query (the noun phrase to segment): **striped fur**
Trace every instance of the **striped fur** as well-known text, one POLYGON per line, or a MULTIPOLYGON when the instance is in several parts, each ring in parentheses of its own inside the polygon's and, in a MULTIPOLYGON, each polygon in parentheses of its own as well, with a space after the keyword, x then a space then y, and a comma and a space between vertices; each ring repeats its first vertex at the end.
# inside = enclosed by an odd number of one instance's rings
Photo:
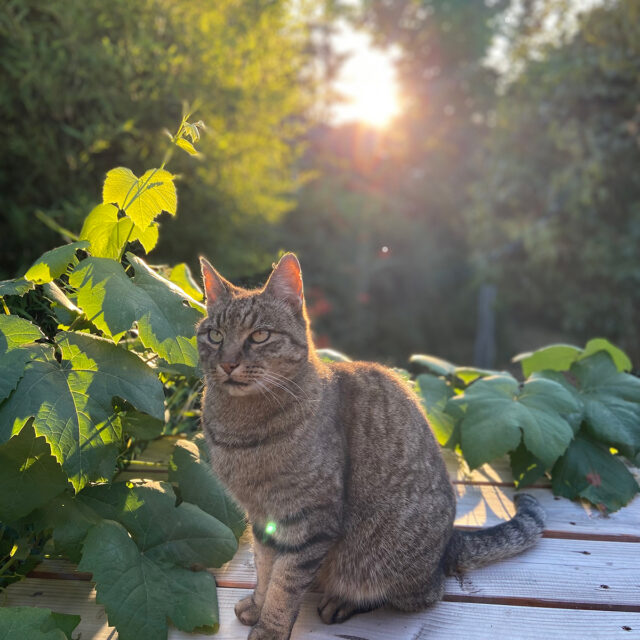
POLYGON ((417 400, 404 381, 387 369, 372 363, 322 363, 315 355, 303 297, 298 260, 290 253, 281 260, 264 289, 249 291, 234 287, 203 261, 209 315, 197 328, 200 357, 206 384, 203 400, 203 427, 211 450, 213 468, 235 499, 246 509, 253 527, 258 584, 253 595, 236 604, 239 621, 251 626, 250 640, 286 640, 290 635, 303 595, 313 583, 324 593, 318 611, 324 623, 342 622, 353 614, 385 605, 408 611, 418 610, 441 599, 445 575, 518 553, 532 545, 542 531, 544 515, 534 498, 521 496, 514 520, 483 531, 464 534, 454 530, 455 498, 440 451, 417 400), (259 343, 252 342, 255 331, 269 331, 269 338, 259 343))

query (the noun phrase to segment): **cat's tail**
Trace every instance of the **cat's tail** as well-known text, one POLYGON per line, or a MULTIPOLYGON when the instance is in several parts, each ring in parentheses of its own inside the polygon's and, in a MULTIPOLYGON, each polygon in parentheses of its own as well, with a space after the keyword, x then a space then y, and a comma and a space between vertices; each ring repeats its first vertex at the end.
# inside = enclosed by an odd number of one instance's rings
POLYGON ((444 570, 447 575, 458 573, 515 555, 533 546, 542 534, 545 523, 545 513, 537 500, 529 494, 520 494, 515 496, 516 514, 511 520, 492 527, 475 531, 463 531, 456 528, 444 554, 444 570))

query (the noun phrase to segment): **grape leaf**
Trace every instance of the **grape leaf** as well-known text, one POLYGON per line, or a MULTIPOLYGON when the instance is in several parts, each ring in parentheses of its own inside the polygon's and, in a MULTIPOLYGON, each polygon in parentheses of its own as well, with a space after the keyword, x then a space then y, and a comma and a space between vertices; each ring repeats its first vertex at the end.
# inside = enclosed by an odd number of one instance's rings
POLYGON ((30 640, 70 640, 72 632, 80 622, 80 616, 57 613, 45 608, 35 607, 1 607, 0 612, 0 640, 15 640, 19 639, 30 640))
POLYGON ((415 354, 410 357, 410 362, 436 375, 442 376, 453 375, 455 372, 456 366, 449 362, 440 358, 434 356, 419 354, 415 354))
POLYGON ((327 348, 317 349, 316 353, 323 361, 330 362, 351 362, 351 359, 347 356, 335 350, 327 348))
POLYGON ((29 281, 24 278, 20 278, 16 279, 0 281, 0 297, 11 295, 17 295, 22 296, 30 290, 34 289, 35 287, 34 283, 29 281))
POLYGON ((611 357, 619 371, 630 371, 632 368, 632 364, 630 359, 624 351, 612 344, 607 340, 603 338, 595 338, 588 341, 582 355, 577 359, 581 360, 599 351, 606 351, 611 357))
POLYGON ((193 503, 228 526, 233 532, 236 538, 240 538, 245 528, 246 523, 244 514, 231 498, 211 469, 207 460, 202 458, 197 444, 186 440, 176 442, 169 464, 169 480, 178 484, 181 497, 187 502, 193 503))
POLYGON ((107 174, 103 188, 103 204, 114 203, 130 217, 136 226, 143 230, 147 228, 156 216, 165 211, 172 215, 176 215, 177 205, 177 194, 173 180, 174 176, 165 170, 161 169, 152 169, 147 171, 138 179, 129 168, 120 167, 110 170, 107 174))
POLYGON ((571 499, 584 498, 606 511, 614 511, 627 504, 640 489, 637 482, 619 458, 611 454, 606 447, 593 440, 584 433, 579 433, 566 452, 555 464, 552 471, 552 487, 554 493, 571 499))
POLYGON ((168 636, 167 618, 171 619, 176 626, 185 631, 191 631, 198 627, 205 627, 211 632, 217 630, 219 617, 214 578, 209 573, 192 571, 156 560, 140 550, 125 528, 117 522, 106 520, 94 526, 88 533, 83 548, 83 556, 78 568, 82 571, 90 571, 96 583, 97 601, 105 606, 109 623, 117 627, 120 640, 164 640, 168 636))
POLYGON ((577 410, 575 400, 561 385, 546 379, 532 379, 521 385, 510 375, 500 375, 480 379, 468 388, 463 395, 451 399, 448 404, 466 409, 460 425, 462 451, 469 465, 473 468, 516 449, 522 439, 529 451, 547 466, 551 466, 566 449, 573 436, 573 431, 564 416, 577 410))
POLYGON ((202 302, 204 298, 203 293, 193 277, 189 267, 184 263, 180 263, 174 267, 171 271, 169 278, 170 281, 176 284, 186 293, 195 300, 202 302))
POLYGON ((444 447, 450 439, 454 430, 455 422, 454 417, 444 411, 447 401, 454 396, 454 392, 449 383, 441 378, 428 374, 422 374, 417 377, 422 403, 431 427, 439 443, 444 447))
POLYGON ((187 140, 183 138, 178 138, 175 142, 176 145, 191 155, 196 156, 200 155, 193 145, 187 140))
POLYGON ((453 372, 455 377, 461 380, 466 386, 477 379, 487 377, 494 375, 498 375, 503 372, 472 367, 456 367, 453 372))
POLYGON ((34 417, 35 434, 46 437, 53 453, 78 491, 90 480, 104 477, 105 470, 113 467, 120 437, 119 424, 112 420, 112 397, 117 396, 129 401, 139 409, 162 420, 164 413, 164 400, 162 386, 155 373, 134 354, 118 348, 108 341, 85 334, 61 332, 58 336, 62 359, 34 359, 29 362, 16 389, 6 402, 0 406, 0 441, 5 441, 14 433, 18 432, 29 418, 34 417))
POLYGON ((17 316, 2 314, 0 318, 0 401, 6 398, 16 386, 23 374, 25 366, 29 360, 44 353, 47 347, 34 342, 45 337, 37 326, 26 320, 17 316))
POLYGON ((90 242, 89 250, 92 256, 119 260, 123 248, 127 241, 132 242, 138 239, 147 253, 154 248, 158 240, 158 227, 157 223, 151 223, 145 230, 135 226, 131 219, 127 217, 118 217, 118 208, 112 204, 101 204, 94 208, 85 220, 79 237, 90 242))
POLYGON ((43 284, 61 276, 66 270, 69 264, 75 260, 75 254, 78 249, 85 249, 89 247, 89 242, 84 240, 71 243, 46 252, 29 268, 24 277, 29 280, 38 284, 43 284))
POLYGON ((54 497, 64 491, 67 486, 67 478, 57 461, 51 454, 49 446, 44 437, 36 437, 32 425, 28 423, 21 431, 0 447, 0 485, 3 489, 0 493, 0 521, 5 522, 14 521, 28 514, 35 509, 42 506, 54 497))
POLYGON ((512 473, 517 490, 522 487, 534 484, 539 478, 543 476, 546 470, 545 465, 528 451, 522 442, 518 447, 509 454, 512 473))
POLYGON ((600 351, 573 364, 570 371, 577 381, 578 392, 584 404, 586 429, 591 435, 609 445, 613 444, 631 455, 640 450, 640 378, 619 371, 608 352, 600 351))
POLYGON ((535 372, 545 370, 563 371, 568 370, 571 364, 582 354, 583 350, 572 345, 562 344, 553 344, 534 351, 519 354, 512 359, 513 362, 520 362, 522 368, 523 376, 526 378, 535 372))
POLYGON ((129 486, 125 483, 118 482, 111 485, 100 485, 88 487, 78 495, 77 499, 104 519, 115 520, 123 525, 146 556, 160 562, 167 562, 188 568, 197 565, 218 567, 230 560, 237 549, 237 542, 231 530, 217 519, 193 504, 183 502, 175 507, 176 497, 170 484, 164 483, 147 483, 141 486, 129 486))
POLYGON ((121 416, 121 420, 123 431, 129 435, 139 440, 151 440, 156 438, 161 435, 165 425, 164 421, 140 412, 134 411, 128 411, 121 416))
POLYGON ((77 302, 95 325, 116 342, 137 322, 139 336, 144 346, 154 351, 170 364, 183 364, 193 367, 197 364, 197 352, 195 336, 195 324, 202 316, 201 312, 204 308, 188 296, 174 284, 153 272, 143 261, 128 252, 127 256, 135 270, 135 278, 129 278, 120 264, 106 258, 90 258, 82 261, 70 276, 70 284, 77 288, 77 302))

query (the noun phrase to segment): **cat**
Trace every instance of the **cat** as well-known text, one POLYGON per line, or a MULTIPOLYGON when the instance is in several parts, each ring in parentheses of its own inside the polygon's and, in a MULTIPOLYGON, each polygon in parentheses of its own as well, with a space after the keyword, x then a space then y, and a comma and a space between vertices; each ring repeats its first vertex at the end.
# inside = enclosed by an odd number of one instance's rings
POLYGON ((514 555, 532 546, 543 532, 545 513, 535 499, 525 493, 516 498, 517 512, 512 520, 478 532, 454 530, 455 495, 437 443, 414 393, 398 375, 377 364, 361 362, 322 362, 315 353, 305 305, 300 265, 294 253, 282 256, 262 290, 239 289, 222 277, 204 257, 201 261, 208 316, 197 326, 197 343, 205 381, 202 421, 214 471, 236 501, 246 510, 253 529, 257 585, 253 594, 238 602, 234 611, 241 622, 252 627, 248 640, 288 640, 304 594, 313 583, 323 594, 317 611, 324 623, 343 622, 354 614, 385 606, 413 612, 438 602, 443 594, 445 576, 514 555))

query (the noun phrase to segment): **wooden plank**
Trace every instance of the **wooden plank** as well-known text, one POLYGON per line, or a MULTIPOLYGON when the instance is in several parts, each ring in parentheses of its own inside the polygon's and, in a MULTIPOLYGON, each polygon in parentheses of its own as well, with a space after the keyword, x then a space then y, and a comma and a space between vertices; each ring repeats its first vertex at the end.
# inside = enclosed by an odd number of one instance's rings
MULTIPOLYGON (((446 585, 447 596, 458 601, 477 602, 500 601, 504 603, 526 599, 540 606, 561 606, 575 608, 609 610, 621 609, 628 610, 640 608, 640 544, 634 543, 579 541, 556 539, 542 539, 536 547, 518 556, 468 573, 462 578, 448 578, 446 585)), ((252 588, 255 584, 255 570, 250 535, 245 535, 233 560, 214 572, 219 587, 240 588, 252 588)), ((90 574, 76 572, 73 563, 57 560, 43 563, 29 575, 35 578, 55 578, 89 580, 90 574)))
MULTIPOLYGON (((558 539, 542 539, 536 547, 518 556, 469 572, 463 579, 451 578, 446 581, 446 594, 471 601, 509 597, 568 604, 577 603, 583 608, 595 608, 604 609, 621 607, 640 608, 640 544, 632 543, 577 541, 558 539)), ((231 562, 213 572, 220 586, 229 587, 252 588, 255 584, 255 570, 250 535, 242 538, 239 551, 231 562)))
POLYGON ((104 608, 95 602, 95 591, 89 581, 40 579, 28 578, 10 585, 0 594, 0 605, 5 606, 33 606, 49 608, 56 612, 80 615, 82 620, 72 636, 78 639, 117 640, 117 634, 114 628, 109 626, 104 608))
MULTIPOLYGON (((618 511, 607 516, 602 515, 595 507, 585 502, 581 503, 554 496, 549 490, 541 488, 531 488, 526 491, 537 498, 547 513, 546 536, 580 539, 616 540, 632 542, 640 542, 640 501, 638 497, 625 507, 618 511)), ((470 485, 458 484, 454 487, 457 494, 457 526, 479 528, 497 524, 512 517, 515 512, 513 497, 516 492, 514 488, 488 485, 470 485)))
MULTIPOLYGON (((567 609, 548 609, 538 607, 449 602, 442 602, 424 611, 412 614, 383 610, 357 616, 342 625, 323 626, 316 613, 318 594, 311 594, 306 597, 291 639, 296 640, 312 637, 318 640, 446 640, 483 640, 500 637, 528 640, 562 637, 567 640, 590 639, 640 638, 640 614, 631 612, 578 611, 567 609)), ((44 606, 60 612, 79 614, 83 618, 74 636, 96 640, 117 640, 117 633, 108 625, 103 607, 95 603, 95 592, 88 582, 28 579, 12 585, 0 596, 2 606, 44 606)), ((246 640, 249 630, 235 619, 232 606, 247 594, 247 590, 218 588, 221 626, 220 631, 215 637, 219 640, 246 640)), ((185 633, 172 628, 168 640, 204 640, 212 636, 185 633)))

